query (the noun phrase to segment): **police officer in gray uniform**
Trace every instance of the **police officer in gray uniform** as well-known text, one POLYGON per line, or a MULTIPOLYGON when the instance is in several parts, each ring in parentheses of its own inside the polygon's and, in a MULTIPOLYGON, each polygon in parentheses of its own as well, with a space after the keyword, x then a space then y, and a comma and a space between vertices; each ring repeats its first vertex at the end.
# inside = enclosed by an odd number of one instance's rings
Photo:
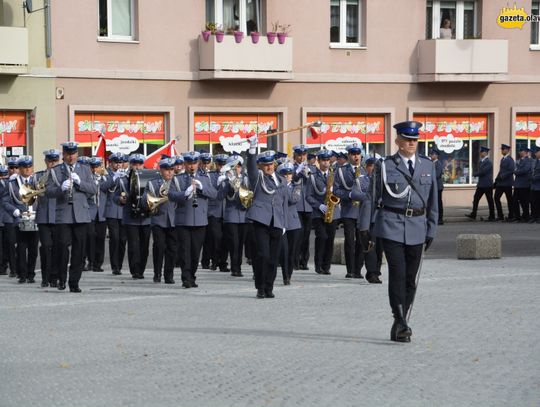
POLYGON ((358 143, 354 143, 347 146, 349 163, 338 168, 334 180, 334 194, 341 199, 341 218, 344 228, 344 247, 347 273, 345 278, 363 278, 361 274, 361 269, 364 261, 362 248, 359 233, 356 227, 357 220, 361 203, 350 198, 350 193, 357 177, 361 175, 365 175, 365 171, 361 166, 361 156, 362 146, 358 143))
POLYGON ((63 159, 64 163, 53 168, 55 175, 50 177, 47 184, 47 196, 56 198, 56 228, 59 252, 57 257, 59 265, 59 279, 58 290, 65 290, 68 271, 68 262, 70 266, 68 284, 71 292, 80 292, 79 283, 83 266, 83 260, 87 226, 90 221, 88 198, 97 193, 97 187, 93 179, 89 168, 85 165, 77 164, 78 144, 74 142, 62 143, 63 159), (71 242, 71 258, 68 246, 71 242))
POLYGON ((514 220, 517 221, 528 222, 529 218, 529 200, 532 172, 532 161, 529 155, 530 149, 526 147, 522 147, 519 152, 520 156, 519 160, 516 163, 516 167, 514 171, 515 178, 514 183, 514 191, 513 195, 514 203, 514 220))
MULTIPOLYGON (((0 275, 7 275, 6 267, 3 263, 4 233, 4 223, 5 212, 4 207, 0 204, 0 275)), ((7 166, 0 165, 0 200, 4 192, 4 190, 7 185, 7 178, 8 170, 7 166)))
POLYGON ((480 199, 481 199, 484 194, 488 203, 489 211, 489 216, 488 221, 495 221, 495 214, 493 196, 493 165, 488 155, 490 150, 488 147, 481 146, 480 149, 480 156, 481 158, 477 172, 472 173, 474 177, 478 177, 477 185, 473 200, 473 208, 471 213, 466 215, 470 219, 475 220, 480 199))
MULTIPOLYGON (((40 258, 42 278, 42 287, 57 287, 58 281, 58 275, 57 262, 53 260, 56 252, 57 240, 55 232, 56 200, 44 194, 37 197, 36 222, 39 227, 40 253, 40 258)), ((59 162, 60 154, 59 150, 52 149, 43 151, 45 158, 46 170, 37 172, 33 178, 36 181, 48 179, 55 174, 52 170, 59 162)))
POLYGON ((334 207, 332 222, 326 223, 324 218, 328 208, 326 204, 327 187, 330 176, 330 171, 333 171, 333 176, 336 177, 336 169, 330 169, 330 159, 332 152, 328 150, 321 150, 316 155, 320 166, 310 176, 308 186, 307 199, 313 209, 312 219, 315 232, 315 243, 314 252, 315 272, 318 274, 323 274, 327 275, 331 274, 330 270, 337 224, 341 216, 341 210, 339 204, 334 207))
POLYGON ((444 172, 444 168, 443 163, 439 158, 440 153, 437 149, 433 148, 431 151, 431 161, 435 164, 436 174, 436 178, 438 189, 438 206, 439 214, 438 225, 444 225, 443 217, 444 213, 443 212, 443 204, 442 197, 443 193, 444 185, 442 178, 444 172))
POLYGON ((502 208, 501 199, 503 193, 506 197, 508 209, 508 215, 507 220, 512 222, 514 218, 513 209, 512 189, 514 182, 514 176, 515 164, 514 160, 510 155, 510 146, 505 144, 501 144, 501 152, 503 156, 501 159, 499 172, 495 180, 495 190, 494 199, 497 212, 498 221, 503 221, 505 220, 502 208))
POLYGON ((407 314, 414 299, 416 288, 416 279, 424 249, 428 249, 436 233, 438 216, 436 172, 434 164, 427 158, 417 154, 418 129, 423 125, 419 122, 410 121, 394 124, 397 134, 395 142, 398 147, 398 153, 388 157, 377 164, 373 181, 372 203, 373 236, 381 238, 388 265, 389 275, 389 298, 394 320, 391 330, 391 340, 401 342, 409 342, 412 331, 408 325, 407 314))
POLYGON ((254 248, 253 268, 257 293, 257 298, 274 298, 273 290, 279 255, 281 236, 285 233, 287 226, 287 206, 288 195, 285 180, 275 173, 274 163, 275 152, 271 150, 266 151, 256 156, 256 150, 259 141, 256 135, 249 138, 250 144, 247 161, 247 169, 250 187, 254 193, 252 206, 248 209, 247 218, 253 222, 254 248))
POLYGON ((88 264, 85 269, 97 272, 103 272, 102 266, 104 259, 106 228, 106 220, 105 213, 107 196, 107 192, 102 189, 101 185, 106 181, 106 177, 100 174, 100 169, 104 167, 101 157, 91 157, 89 161, 89 166, 91 170, 93 179, 98 188, 98 192, 88 199, 89 209, 91 221, 87 230, 87 248, 88 264))
POLYGON ((532 216, 528 223, 534 223, 532 222, 540 223, 540 146, 536 146, 531 149, 533 153, 535 158, 532 167, 531 190, 531 212, 532 216))
MULTIPOLYGON (((4 221, 3 249, 2 268, 7 270, 8 264, 10 269, 9 277, 12 278, 18 276, 18 272, 16 262, 16 223, 11 213, 4 211, 4 221)), ((17 157, 10 157, 7 162, 8 170, 8 178, 6 179, 4 188, 7 188, 9 180, 13 179, 17 176, 18 172, 17 157)))
MULTIPOLYGON (((184 206, 183 217, 176 220, 176 226, 179 230, 178 235, 180 239, 179 249, 183 253, 182 284, 183 288, 196 288, 196 273, 208 223, 208 201, 217 198, 218 193, 212 184, 210 177, 207 173, 198 171, 199 159, 199 152, 192 151, 184 155, 186 173, 175 176, 175 180, 178 184, 178 189, 169 193, 169 199, 179 205, 184 206)), ((226 175, 217 178, 217 184, 222 188, 221 184, 226 180, 226 175)))

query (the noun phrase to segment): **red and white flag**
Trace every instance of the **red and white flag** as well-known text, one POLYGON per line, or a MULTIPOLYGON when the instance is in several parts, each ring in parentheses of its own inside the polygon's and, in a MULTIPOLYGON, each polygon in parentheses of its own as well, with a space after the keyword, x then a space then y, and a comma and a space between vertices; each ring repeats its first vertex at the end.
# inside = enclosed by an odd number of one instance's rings
POLYGON ((162 155, 166 155, 173 158, 176 154, 176 150, 174 146, 175 140, 173 139, 157 150, 147 156, 145 160, 144 167, 150 169, 157 169, 162 155))
POLYGON ((103 133, 101 133, 98 137, 98 142, 95 150, 93 155, 102 159, 104 167, 105 165, 106 167, 106 141, 103 133))

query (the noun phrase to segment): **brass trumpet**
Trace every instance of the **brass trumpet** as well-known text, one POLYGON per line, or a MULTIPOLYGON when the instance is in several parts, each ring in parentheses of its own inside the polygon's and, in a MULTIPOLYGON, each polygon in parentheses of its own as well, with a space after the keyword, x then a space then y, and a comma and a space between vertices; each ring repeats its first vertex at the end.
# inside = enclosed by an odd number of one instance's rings
POLYGON ((36 197, 44 195, 46 190, 46 184, 48 180, 51 169, 47 169, 37 182, 35 187, 29 184, 23 184, 20 189, 19 192, 22 202, 30 207, 35 201, 36 197))
POLYGON ((168 201, 168 192, 171 184, 171 180, 164 182, 161 186, 159 190, 159 196, 155 196, 148 193, 147 196, 147 206, 151 215, 155 215, 160 205, 168 201))

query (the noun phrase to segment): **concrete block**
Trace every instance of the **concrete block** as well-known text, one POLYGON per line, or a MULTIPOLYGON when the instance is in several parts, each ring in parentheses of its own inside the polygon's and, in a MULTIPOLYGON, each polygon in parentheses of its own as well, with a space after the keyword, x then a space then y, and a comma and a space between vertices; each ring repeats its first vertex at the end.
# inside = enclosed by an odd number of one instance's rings
POLYGON ((459 234, 456 239, 457 259, 497 259, 502 257, 502 242, 500 234, 459 234))

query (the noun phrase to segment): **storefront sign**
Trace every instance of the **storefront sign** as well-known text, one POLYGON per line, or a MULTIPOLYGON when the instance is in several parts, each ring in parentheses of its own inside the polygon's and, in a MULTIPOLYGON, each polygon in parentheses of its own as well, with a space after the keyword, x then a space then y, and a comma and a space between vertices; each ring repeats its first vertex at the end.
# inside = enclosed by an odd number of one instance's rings
POLYGON ((307 122, 322 121, 318 139, 314 139, 308 136, 306 140, 306 144, 320 145, 335 151, 345 151, 346 145, 355 142, 360 142, 364 144, 370 144, 372 143, 383 144, 385 137, 385 119, 384 115, 368 115, 364 114, 344 115, 309 114, 307 117, 307 122))
POLYGON ((449 154, 453 152, 462 148, 464 144, 463 140, 458 137, 454 137, 451 133, 443 137, 438 136, 434 136, 434 140, 437 147, 440 151, 443 151, 449 154))
POLYGON ((341 152, 346 153, 347 151, 346 146, 356 143, 360 144, 361 148, 363 149, 362 141, 358 138, 354 137, 340 137, 335 139, 326 141, 324 144, 325 149, 330 150, 337 152, 341 152))
POLYGON ((238 134, 236 134, 232 137, 220 136, 219 140, 225 152, 231 153, 236 152, 243 152, 249 150, 249 141, 238 134))
POLYGON ((26 118, 27 116, 26 112, 22 111, 12 112, 14 111, 0 111, 0 144, 5 147, 25 146, 27 133, 26 130, 27 122, 26 118))
POLYGON ((122 135, 106 141, 106 150, 115 153, 129 154, 130 153, 138 150, 140 144, 138 138, 132 137, 126 135, 122 135))

